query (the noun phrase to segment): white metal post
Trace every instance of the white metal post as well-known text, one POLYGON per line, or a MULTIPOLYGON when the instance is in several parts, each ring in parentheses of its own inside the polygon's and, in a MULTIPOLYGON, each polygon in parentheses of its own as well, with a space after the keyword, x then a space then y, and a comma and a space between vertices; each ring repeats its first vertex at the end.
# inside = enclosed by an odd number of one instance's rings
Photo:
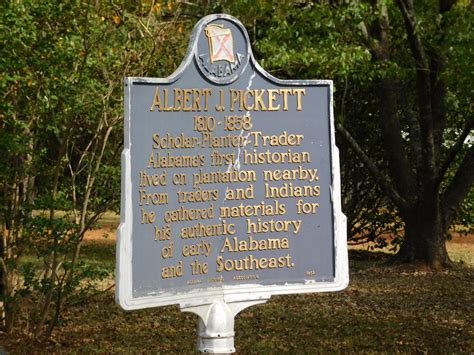
POLYGON ((181 306, 181 311, 194 313, 199 316, 198 325, 197 350, 202 353, 223 354, 235 353, 234 340, 234 321, 235 317, 241 310, 257 304, 265 303, 268 299, 264 299, 226 303, 223 299, 209 304, 193 306, 181 306))

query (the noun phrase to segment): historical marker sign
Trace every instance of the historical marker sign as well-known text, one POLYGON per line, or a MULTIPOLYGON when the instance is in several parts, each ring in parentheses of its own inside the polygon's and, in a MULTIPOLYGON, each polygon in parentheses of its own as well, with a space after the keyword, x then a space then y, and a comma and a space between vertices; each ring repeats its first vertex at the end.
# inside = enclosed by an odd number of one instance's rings
POLYGON ((168 78, 125 78, 125 147, 122 157, 122 201, 117 254, 117 300, 124 309, 134 309, 172 304, 189 305, 207 304, 219 300, 226 302, 253 300, 279 294, 340 290, 348 284, 348 271, 345 216, 341 213, 338 151, 335 145, 332 105, 332 81, 306 80, 279 80, 266 73, 253 58, 247 33, 240 22, 228 15, 212 15, 201 20, 194 29, 186 57, 176 72, 168 78))

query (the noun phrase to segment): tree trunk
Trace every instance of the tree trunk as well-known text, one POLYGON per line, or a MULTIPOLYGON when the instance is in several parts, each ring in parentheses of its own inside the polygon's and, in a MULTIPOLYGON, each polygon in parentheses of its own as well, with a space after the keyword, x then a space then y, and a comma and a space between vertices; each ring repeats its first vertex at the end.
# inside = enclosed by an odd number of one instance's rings
POLYGON ((15 322, 15 318, 18 306, 16 302, 12 299, 11 295, 14 293, 13 289, 17 282, 16 275, 12 274, 7 275, 5 288, 5 292, 6 298, 3 305, 4 315, 4 331, 7 333, 11 333, 15 322))
POLYGON ((446 246, 447 228, 442 219, 439 203, 432 203, 434 199, 429 199, 428 203, 424 203, 418 204, 407 213, 402 215, 405 225, 405 238, 394 260, 397 263, 409 263, 420 264, 428 268, 436 270, 442 269, 451 266, 451 261, 447 252, 446 246))
POLYGON ((3 303, 0 308, 1 312, 0 315, 3 321, 3 329, 6 333, 10 333, 13 329, 16 312, 18 306, 14 299, 15 289, 18 283, 17 271, 15 267, 10 267, 8 261, 12 262, 16 265, 16 255, 13 254, 11 245, 13 244, 11 241, 13 237, 11 229, 7 229, 4 223, 2 227, 1 238, 2 245, 0 248, 0 255, 2 263, 0 264, 1 288, 1 292, 0 294, 3 298, 3 303))

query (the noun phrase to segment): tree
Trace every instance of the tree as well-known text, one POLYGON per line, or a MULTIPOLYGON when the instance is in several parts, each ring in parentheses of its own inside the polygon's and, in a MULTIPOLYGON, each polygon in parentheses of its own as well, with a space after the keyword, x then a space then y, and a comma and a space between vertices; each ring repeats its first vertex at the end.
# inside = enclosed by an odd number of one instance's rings
MULTIPOLYGON (((417 79, 413 88, 415 95, 410 103, 403 93, 399 78, 389 77, 380 78, 376 85, 379 93, 380 113, 380 128, 384 138, 384 147, 389 167, 389 178, 383 175, 377 167, 352 138, 341 124, 338 129, 356 151, 398 210, 401 218, 405 224, 405 238, 398 255, 398 261, 420 261, 434 268, 444 267, 450 264, 445 245, 448 228, 451 226, 456 211, 469 192, 474 180, 474 146, 464 148, 464 142, 474 126, 473 116, 468 116, 460 120, 465 125, 452 146, 446 150, 444 145, 449 112, 446 106, 448 91, 444 75, 448 58, 443 55, 443 41, 447 41, 445 27, 450 25, 450 11, 460 11, 468 9, 453 9, 455 1, 440 1, 436 10, 427 5, 422 10, 439 19, 436 29, 438 34, 430 38, 427 33, 427 23, 423 28, 423 20, 418 17, 413 2, 409 0, 398 0, 397 6, 402 18, 411 55, 411 70, 417 79), (450 182, 445 181, 448 170, 462 153, 464 153, 450 182), (409 131, 408 139, 404 138, 403 118, 409 131)), ((381 2, 379 6, 379 14, 372 31, 364 30, 366 41, 371 47, 375 60, 383 62, 391 59, 393 42, 390 38, 389 7, 381 2)))
POLYGON ((57 321, 65 299, 78 283, 78 259, 81 242, 85 232, 106 208, 117 201, 117 196, 101 206, 90 206, 96 203, 97 188, 104 184, 114 184, 114 179, 98 181, 101 171, 108 166, 104 161, 107 154, 104 149, 118 120, 112 116, 106 90, 101 90, 100 66, 89 69, 97 52, 97 27, 90 26, 100 24, 98 16, 91 14, 89 6, 78 6, 73 3, 58 5, 53 2, 26 2, 8 3, 2 14, 2 24, 10 29, 2 32, 2 66, 4 74, 0 85, 6 94, 2 106, 3 116, 1 142, 3 154, 0 161, 2 169, 1 178, 2 243, 4 248, 0 259, 4 289, 2 296, 4 303, 6 332, 13 329, 21 298, 36 300, 25 311, 30 317, 31 333, 38 337, 50 335, 57 321), (41 261, 39 265, 21 261, 25 254, 35 256, 41 261), (79 189, 76 184, 79 178, 84 180, 79 189))

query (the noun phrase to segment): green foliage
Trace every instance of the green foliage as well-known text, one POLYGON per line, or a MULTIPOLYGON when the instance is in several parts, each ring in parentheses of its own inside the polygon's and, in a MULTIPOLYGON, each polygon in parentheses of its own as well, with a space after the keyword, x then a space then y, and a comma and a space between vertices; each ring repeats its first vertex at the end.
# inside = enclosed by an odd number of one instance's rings
POLYGON ((174 70, 187 45, 184 31, 190 21, 178 20, 179 10, 173 2, 119 6, 109 2, 66 2, 26 0, 19 2, 7 2, 2 10, 0 24, 0 88, 4 94, 0 107, 0 221, 2 225, 1 239, 6 247, 1 256, 4 266, 1 270, 7 281, 4 298, 9 300, 6 308, 11 326, 14 313, 26 295, 36 300, 28 312, 32 316, 31 329, 36 337, 50 335, 60 316, 61 310, 76 291, 85 292, 110 271, 82 263, 79 257, 83 235, 106 210, 118 210, 120 194, 120 155, 122 146, 123 76, 167 76, 174 70), (36 211, 44 211, 44 215, 38 216, 36 211))

